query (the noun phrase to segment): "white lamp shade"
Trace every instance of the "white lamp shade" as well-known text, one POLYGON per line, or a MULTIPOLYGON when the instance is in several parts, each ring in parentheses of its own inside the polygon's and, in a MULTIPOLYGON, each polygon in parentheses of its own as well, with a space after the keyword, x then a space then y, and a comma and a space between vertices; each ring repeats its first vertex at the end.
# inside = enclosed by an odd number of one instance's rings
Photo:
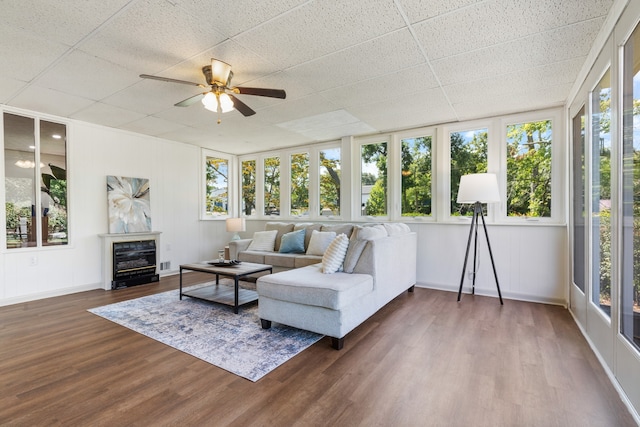
POLYGON ((232 100, 228 94, 224 93, 223 93, 219 95, 220 105, 222 112, 225 113, 233 110, 234 108, 234 104, 232 100))
POLYGON ((231 71, 231 65, 219 60, 212 58, 211 62, 212 82, 210 83, 216 83, 222 86, 226 85, 231 71))
POLYGON ((489 173, 481 173, 477 174, 472 174, 461 176, 457 199, 457 203, 473 203, 478 202, 487 203, 500 202, 500 197, 496 175, 489 173))
POLYGON ((213 112, 217 112, 217 99, 214 93, 210 92, 208 92, 202 99, 202 103, 205 107, 207 109, 213 112))
POLYGON ((241 232, 245 231, 245 218, 229 218, 227 219, 226 220, 226 228, 227 232, 241 232))

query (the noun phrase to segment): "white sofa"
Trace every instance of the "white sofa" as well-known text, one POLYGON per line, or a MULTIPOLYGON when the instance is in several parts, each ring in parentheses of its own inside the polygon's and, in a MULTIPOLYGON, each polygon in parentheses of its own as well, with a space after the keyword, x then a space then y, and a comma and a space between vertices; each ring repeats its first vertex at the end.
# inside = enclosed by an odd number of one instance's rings
POLYGON ((348 252, 360 247, 362 251, 356 261, 351 256, 349 272, 342 271, 331 274, 324 274, 320 263, 262 276, 257 279, 257 289, 259 296, 259 314, 263 328, 268 329, 275 322, 329 336, 335 349, 342 349, 346 335, 385 305, 404 291, 412 292, 416 281, 416 264, 417 236, 404 224, 383 224, 375 227, 384 227, 388 234, 377 238, 362 240, 358 239, 358 227, 350 240, 348 252))

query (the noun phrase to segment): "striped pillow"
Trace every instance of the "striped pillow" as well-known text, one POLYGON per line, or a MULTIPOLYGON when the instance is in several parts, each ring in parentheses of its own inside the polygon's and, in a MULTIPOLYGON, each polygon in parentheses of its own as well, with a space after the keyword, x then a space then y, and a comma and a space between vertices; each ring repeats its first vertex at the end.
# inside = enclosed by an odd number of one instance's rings
POLYGON ((349 240, 345 234, 339 234, 330 244, 323 255, 322 262, 322 272, 326 274, 336 273, 342 267, 349 243, 349 240))
POLYGON ((262 251, 273 252, 276 238, 278 231, 276 230, 272 230, 268 231, 264 231, 254 232, 253 239, 249 245, 248 250, 253 251, 262 251))

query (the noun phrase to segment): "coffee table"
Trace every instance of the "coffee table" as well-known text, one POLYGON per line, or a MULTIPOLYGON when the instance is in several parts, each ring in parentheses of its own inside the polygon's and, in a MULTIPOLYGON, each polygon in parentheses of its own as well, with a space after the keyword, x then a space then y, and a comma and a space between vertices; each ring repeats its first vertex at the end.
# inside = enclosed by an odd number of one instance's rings
POLYGON ((180 301, 184 296, 233 306, 235 315, 237 314, 239 306, 258 300, 258 294, 254 290, 239 288, 239 282, 240 279, 249 275, 265 271, 272 272, 272 266, 263 264, 245 262, 231 266, 216 266, 209 264, 212 260, 203 262, 180 265, 180 301), (204 273, 215 274, 216 278, 215 284, 183 292, 183 270, 195 271, 204 273), (233 291, 230 286, 219 284, 219 276, 229 277, 234 279, 233 291))

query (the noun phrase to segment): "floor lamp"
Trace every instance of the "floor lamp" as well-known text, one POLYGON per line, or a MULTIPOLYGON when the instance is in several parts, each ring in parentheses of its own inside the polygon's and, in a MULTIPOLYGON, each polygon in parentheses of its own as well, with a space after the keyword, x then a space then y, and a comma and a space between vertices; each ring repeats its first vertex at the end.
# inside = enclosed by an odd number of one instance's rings
POLYGON ((503 303, 497 275, 497 274, 482 208, 482 203, 492 203, 500 201, 497 179, 495 174, 483 173, 479 174, 471 174, 462 176, 460 182, 457 199, 457 203, 473 203, 474 209, 469 234, 457 301, 460 301, 471 244, 472 236, 474 239, 474 253, 473 260, 474 266, 472 288, 472 294, 475 294, 475 285, 476 273, 475 269, 477 256, 478 242, 478 217, 481 220, 485 235, 501 306, 503 303))

